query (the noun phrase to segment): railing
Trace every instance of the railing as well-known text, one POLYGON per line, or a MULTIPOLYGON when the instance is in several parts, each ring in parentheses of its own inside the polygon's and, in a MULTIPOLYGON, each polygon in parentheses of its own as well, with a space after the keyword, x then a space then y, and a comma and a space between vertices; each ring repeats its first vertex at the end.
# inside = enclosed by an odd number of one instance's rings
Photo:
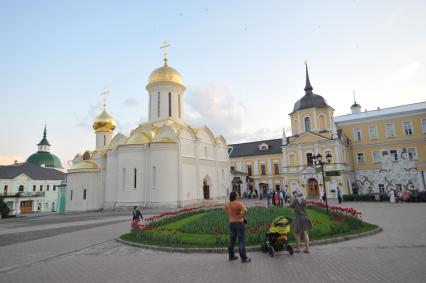
POLYGON ((9 193, 9 192, 5 194, 4 192, 2 193, 0 193, 0 196, 4 198, 7 197, 43 197, 45 196, 45 192, 44 191, 42 192, 13 192, 9 193))

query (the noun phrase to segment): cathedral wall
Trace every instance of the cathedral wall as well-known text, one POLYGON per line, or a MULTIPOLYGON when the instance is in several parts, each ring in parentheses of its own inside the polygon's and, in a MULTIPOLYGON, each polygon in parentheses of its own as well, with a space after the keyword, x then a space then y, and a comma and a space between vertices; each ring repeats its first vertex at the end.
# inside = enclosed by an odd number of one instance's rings
POLYGON ((145 145, 127 145, 119 148, 117 159, 118 167, 116 172, 118 176, 117 181, 117 203, 141 204, 144 200, 144 191, 145 187, 144 183, 144 179, 148 177, 149 172, 146 172, 145 163, 145 145))
POLYGON ((152 176, 151 187, 149 191, 149 197, 148 201, 153 206, 160 203, 172 205, 176 205, 179 200, 179 171, 177 149, 178 144, 174 143, 154 143, 150 145, 151 151, 150 161, 151 169, 155 168, 155 176, 152 176))
POLYGON ((105 194, 105 201, 104 208, 108 209, 109 208, 113 208, 115 203, 116 203, 118 192, 118 151, 109 151, 107 155, 105 183, 106 183, 105 194))
POLYGON ((100 181, 99 172, 80 172, 76 173, 68 173, 67 178, 66 206, 66 211, 78 211, 95 210, 102 209, 103 200, 102 199, 102 194, 100 186, 100 181), (84 200, 84 190, 86 190, 86 197, 84 200))

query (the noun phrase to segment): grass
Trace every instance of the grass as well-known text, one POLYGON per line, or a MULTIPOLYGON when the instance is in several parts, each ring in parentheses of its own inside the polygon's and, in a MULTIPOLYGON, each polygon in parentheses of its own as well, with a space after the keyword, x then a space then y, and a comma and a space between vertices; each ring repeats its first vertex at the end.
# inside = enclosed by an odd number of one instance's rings
MULTIPOLYGON (((120 236, 121 239, 132 242, 165 247, 226 247, 229 236, 228 233, 228 219, 223 209, 217 209, 213 210, 197 212, 192 212, 188 214, 161 220, 148 226, 145 230, 132 229, 130 233, 120 236)), ((359 221, 346 221, 348 218, 337 216, 330 217, 325 213, 316 209, 307 208, 307 212, 314 227, 309 232, 311 240, 317 240, 362 233, 376 228, 378 226, 359 221)), ((264 234, 269 228, 268 226, 275 217, 283 215, 290 219, 294 219, 294 213, 292 209, 284 207, 275 208, 255 207, 249 208, 248 221, 248 225, 246 225, 246 246, 253 246, 260 245, 264 239, 264 234)), ((293 233, 289 233, 289 240, 293 241, 293 233)))

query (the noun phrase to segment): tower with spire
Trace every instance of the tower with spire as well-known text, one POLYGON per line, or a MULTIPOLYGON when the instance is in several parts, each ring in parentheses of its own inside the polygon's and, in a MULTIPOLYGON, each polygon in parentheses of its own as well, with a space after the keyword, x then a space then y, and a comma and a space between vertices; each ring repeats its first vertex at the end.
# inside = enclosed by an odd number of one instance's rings
POLYGON ((46 124, 43 132, 43 136, 40 142, 37 144, 38 148, 37 152, 28 157, 27 162, 38 166, 52 168, 63 169, 60 159, 55 155, 50 153, 50 146, 51 146, 47 139, 47 129, 46 124))
POLYGON ((350 109, 352 114, 356 114, 361 112, 361 105, 356 102, 355 94, 355 90, 354 89, 353 94, 354 102, 350 109))

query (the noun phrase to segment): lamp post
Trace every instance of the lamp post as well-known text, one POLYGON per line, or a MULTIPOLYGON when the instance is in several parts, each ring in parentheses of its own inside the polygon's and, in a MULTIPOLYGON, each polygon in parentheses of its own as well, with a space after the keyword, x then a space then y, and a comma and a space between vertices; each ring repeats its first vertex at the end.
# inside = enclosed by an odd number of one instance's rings
MULTIPOLYGON (((322 177, 323 179, 324 193, 324 197, 326 205, 326 210, 329 215, 328 202, 326 190, 326 185, 324 171, 324 164, 326 164, 326 163, 322 161, 322 157, 320 153, 313 157, 316 159, 316 164, 321 166, 322 177)), ((332 159, 332 155, 329 153, 327 153, 326 158, 327 164, 329 164, 330 163, 332 159)))

